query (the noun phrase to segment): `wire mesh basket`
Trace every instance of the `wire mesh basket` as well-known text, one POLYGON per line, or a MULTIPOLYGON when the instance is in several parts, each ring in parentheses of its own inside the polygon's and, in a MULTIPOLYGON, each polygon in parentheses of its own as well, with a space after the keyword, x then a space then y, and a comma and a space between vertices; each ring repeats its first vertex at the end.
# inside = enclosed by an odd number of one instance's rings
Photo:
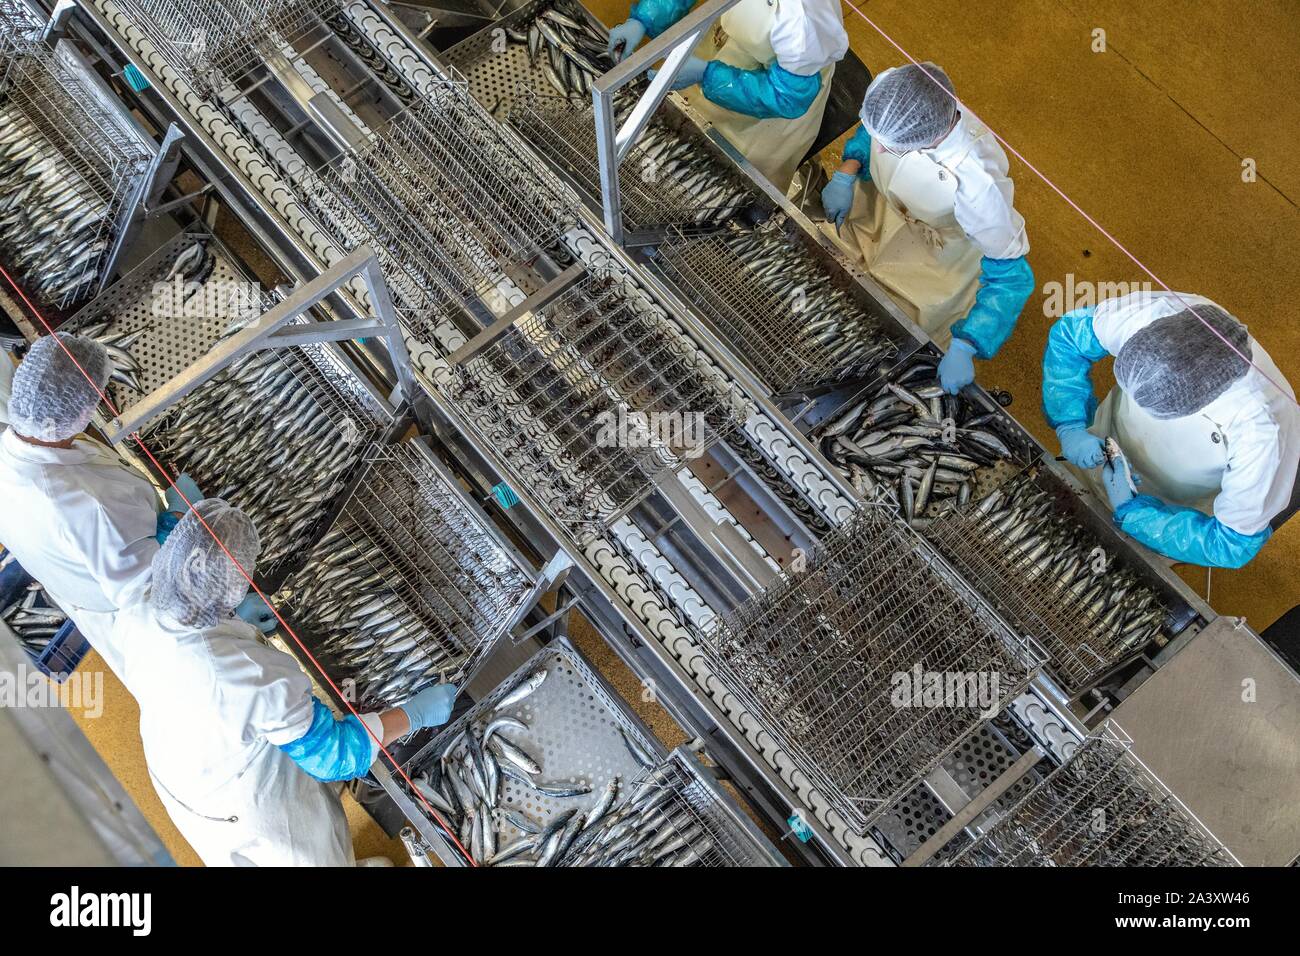
POLYGON ((321 650, 335 666, 332 671, 354 682, 361 704, 393 704, 442 677, 458 684, 467 680, 526 608, 534 587, 533 578, 487 527, 485 516, 470 506, 463 491, 422 447, 411 444, 372 445, 330 532, 316 545, 307 563, 285 583, 295 620, 323 641, 321 650))
POLYGON ((952 866, 1058 866, 1195 867, 1240 865, 1234 857, 1132 752, 1130 743, 1108 726, 1086 739, 1072 757, 1021 798, 995 824, 951 858, 952 866))
POLYGON ((369 240, 377 252, 405 323, 411 331, 431 342, 436 319, 450 303, 463 306, 506 285, 521 268, 554 244, 576 219, 552 185, 504 142, 493 121, 457 82, 449 80, 398 115, 360 150, 344 153, 307 184, 305 195, 324 227, 348 248, 369 240))
POLYGON ((983 720, 1019 694, 1040 662, 1039 654, 1007 629, 892 512, 888 502, 874 500, 824 540, 802 571, 785 570, 772 586, 720 619, 700 644, 714 676, 741 701, 852 828, 861 833, 943 759, 983 720))
POLYGON ((661 477, 701 454, 743 421, 748 408, 742 396, 721 379, 663 312, 649 303, 630 280, 591 274, 519 322, 452 371, 439 387, 470 425, 510 463, 519 484, 537 496, 553 517, 584 541, 618 517, 652 489, 661 477))
POLYGON ((329 517, 331 503, 342 491, 369 441, 388 424, 388 415, 374 397, 341 364, 327 344, 259 351, 237 361, 148 425, 143 436, 161 460, 192 477, 207 496, 223 498, 247 513, 258 529, 261 545, 257 571, 268 582, 298 563, 329 517))
POLYGON ((1106 672, 1140 652, 1162 634, 1168 613, 1156 592, 1114 559, 1029 472, 1016 476, 976 504, 940 515, 927 530, 927 537, 975 589, 993 603, 1010 623, 1039 642, 1049 654, 1049 666, 1066 690, 1080 693, 1106 672))
POLYGON ((269 56, 281 54, 287 48, 299 56, 331 33, 326 21, 340 13, 341 0, 116 0, 116 5, 126 13, 171 68, 204 94, 220 96, 233 87, 238 88, 269 56))
POLYGON ((0 182, 0 247, 11 270, 40 298, 62 308, 96 290, 103 271, 111 260, 111 248, 125 208, 137 201, 150 151, 139 135, 103 97, 68 48, 36 45, 8 58, 0 94, 0 165, 5 171, 0 182))
POLYGON ((656 261, 708 324, 774 393, 789 392, 847 378, 897 351, 897 344, 884 327, 858 304, 850 293, 835 284, 821 263, 788 238, 780 224, 753 230, 706 236, 671 235, 659 246, 656 261))
MULTIPOLYGON (((652 121, 618 167, 624 222, 632 231, 648 231, 672 225, 684 228, 716 226, 752 205, 754 196, 736 173, 720 164, 692 138, 683 136, 667 123, 652 121)), ((588 196, 598 200, 601 196, 594 110, 589 98, 584 101, 526 91, 513 100, 508 121, 588 196)), ((636 100, 625 93, 616 99, 616 124, 622 122, 636 100)))
POLYGON ((26 0, 0 0, 0 70, 11 54, 27 51, 40 40, 44 25, 26 0))
POLYGON ((621 816, 617 811, 595 825, 598 830, 587 845, 566 866, 756 867, 781 865, 781 857, 741 813, 693 757, 679 748, 673 751, 661 765, 647 769, 629 784, 625 792, 627 813, 621 816), (631 837, 602 839, 601 827, 615 832, 628 818, 647 821, 630 828, 631 837), (638 796, 654 810, 637 810, 638 796))

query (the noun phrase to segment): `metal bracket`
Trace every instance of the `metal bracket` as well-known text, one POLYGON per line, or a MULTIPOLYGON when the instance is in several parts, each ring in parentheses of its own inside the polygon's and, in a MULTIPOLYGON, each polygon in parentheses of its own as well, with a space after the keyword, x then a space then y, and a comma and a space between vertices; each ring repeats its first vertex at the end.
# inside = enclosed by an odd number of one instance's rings
POLYGON ((543 307, 578 281, 587 271, 581 262, 570 266, 535 293, 511 309, 456 350, 446 360, 451 367, 460 366, 504 334, 521 320, 543 307))
POLYGON ((658 37, 626 57, 618 64, 593 82, 592 89, 603 211, 606 230, 614 242, 623 245, 625 241, 618 174, 619 166, 666 95, 685 61, 705 31, 727 10, 740 0, 708 0, 658 37), (613 104, 614 95, 623 87, 637 78, 661 58, 665 61, 621 128, 616 131, 613 104))
POLYGON ((242 356, 262 348, 276 348, 349 339, 371 334, 385 336, 392 364, 398 373, 399 387, 409 394, 412 375, 403 335, 374 252, 367 246, 362 246, 241 329, 216 343, 208 353, 162 386, 156 388, 108 426, 107 436, 114 445, 159 415, 242 356), (354 277, 361 276, 379 317, 349 320, 294 322, 354 277))

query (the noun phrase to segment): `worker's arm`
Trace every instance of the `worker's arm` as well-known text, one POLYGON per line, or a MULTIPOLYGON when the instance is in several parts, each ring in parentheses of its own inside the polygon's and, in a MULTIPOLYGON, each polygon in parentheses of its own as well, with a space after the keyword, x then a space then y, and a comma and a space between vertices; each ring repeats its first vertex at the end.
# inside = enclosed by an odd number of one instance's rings
POLYGON ((1050 329, 1042 366, 1043 376, 1042 407, 1049 425, 1057 429, 1067 425, 1089 425, 1098 406, 1090 376, 1092 365, 1108 354, 1098 339, 1093 326, 1094 308, 1086 307, 1069 312, 1056 321, 1050 329))
POLYGON ((871 177, 870 171, 871 137, 865 126, 859 125, 858 129, 845 145, 840 172, 859 177, 862 181, 869 181, 871 177))
POLYGON ((1027 301, 1033 290, 1035 281, 1033 273, 1025 257, 1010 259, 993 259, 986 256, 981 261, 980 287, 973 305, 967 316, 952 326, 952 337, 963 339, 974 347, 976 355, 983 359, 991 359, 1010 336, 1027 301))
MULTIPOLYGON (((129 605, 150 574, 153 559, 160 547, 156 536, 159 530, 158 512, 144 506, 136 507, 133 502, 112 502, 108 507, 96 501, 94 514, 87 517, 88 525, 74 532, 82 551, 87 571, 95 580, 108 600, 119 608, 129 605)), ((149 496, 157 500, 151 488, 149 496)))
POLYGON ((801 76, 784 69, 776 62, 766 68, 743 70, 716 60, 708 61, 701 86, 702 92, 711 102, 735 112, 762 119, 771 118, 793 119, 803 115, 816 99, 821 87, 821 75, 801 76))
POLYGON ((631 7, 630 17, 639 22, 646 28, 646 33, 652 38, 658 36, 686 15, 695 4, 695 0, 640 0, 631 7))
POLYGON ((1253 535, 1242 534, 1228 527, 1216 518, 1192 508, 1169 504, 1149 495, 1138 495, 1116 509, 1114 519, 1120 529, 1148 547, 1177 561, 1212 567, 1239 568, 1251 561, 1271 535, 1271 529, 1267 527, 1253 535))

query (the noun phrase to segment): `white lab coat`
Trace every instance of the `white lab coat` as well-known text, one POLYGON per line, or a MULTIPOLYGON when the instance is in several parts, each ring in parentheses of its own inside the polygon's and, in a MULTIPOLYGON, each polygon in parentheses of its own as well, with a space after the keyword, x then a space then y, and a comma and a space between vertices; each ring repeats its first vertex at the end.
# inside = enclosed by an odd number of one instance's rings
MULTIPOLYGON (((1294 402, 1294 392, 1270 357, 1253 338, 1249 340, 1251 361, 1286 388, 1285 396, 1254 368, 1208 405, 1193 415, 1159 420, 1145 413, 1118 385, 1104 400, 1089 430, 1100 437, 1113 436, 1142 480, 1140 490, 1172 503, 1200 509, 1241 535, 1255 535, 1289 504, 1300 463, 1300 410, 1294 402)), ((1160 293, 1137 293, 1105 301, 1097 307, 1092 326, 1100 344, 1114 356, 1133 335, 1157 319, 1183 310, 1187 305, 1214 304, 1199 295, 1160 293)), ((1096 488, 1098 479, 1090 473, 1089 480, 1096 488)))
POLYGON ((801 159, 813 145, 823 117, 836 62, 844 57, 849 43, 838 4, 821 0, 743 0, 722 15, 697 44, 694 55, 706 60, 715 59, 743 70, 765 69, 775 62, 798 75, 822 74, 819 94, 803 115, 789 120, 780 117, 760 118, 737 113, 709 101, 698 85, 685 92, 691 106, 718 129, 779 191, 787 190, 801 159))
MULTIPOLYGON (((336 786, 319 782, 304 772, 278 747, 303 737, 312 724, 313 707, 311 683, 292 657, 268 645, 254 627, 234 618, 210 628, 183 627, 142 601, 118 615, 115 629, 121 642, 130 644, 121 679, 140 704, 140 734, 151 779, 172 820, 207 866, 349 866, 355 863, 351 839, 336 786)), ((365 715, 371 729, 383 733, 376 717, 365 715)))
POLYGON ((23 441, 9 428, 0 437, 0 541, 11 551, 20 565, 45 587, 51 599, 73 619, 78 628, 115 673, 121 674, 121 649, 114 644, 112 624, 116 612, 138 598, 148 579, 152 560, 159 547, 155 538, 160 499, 153 485, 108 448, 88 439, 78 439, 70 449, 33 445, 23 441))
POLYGON ((1014 187, 1006 154, 991 133, 974 117, 963 111, 951 133, 935 147, 896 156, 873 139, 870 163, 871 182, 855 191, 854 206, 838 232, 828 223, 825 232, 851 255, 861 258, 870 274, 900 301, 901 307, 943 347, 950 339, 949 327, 968 313, 978 292, 982 258, 1013 259, 1027 255, 1029 246, 1024 219, 1014 207, 1014 187))
POLYGON ((8 426, 9 421, 8 412, 8 403, 12 388, 12 381, 16 367, 13 362, 11 355, 8 351, 0 351, 0 432, 8 426))

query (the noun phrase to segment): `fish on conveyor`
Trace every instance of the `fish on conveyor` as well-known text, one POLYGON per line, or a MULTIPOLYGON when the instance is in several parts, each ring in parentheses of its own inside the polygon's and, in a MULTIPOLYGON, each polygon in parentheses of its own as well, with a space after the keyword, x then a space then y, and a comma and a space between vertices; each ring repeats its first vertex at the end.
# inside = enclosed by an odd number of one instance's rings
POLYGON ((882 485, 893 489, 904 518, 920 527, 928 516, 966 505, 974 495, 981 475, 1000 463, 1016 460, 1010 442, 998 432, 997 415, 962 395, 947 395, 938 383, 938 357, 920 353, 890 369, 886 360, 869 370, 881 379, 871 391, 856 396, 812 430, 810 437, 860 494, 869 495, 882 485))
POLYGON ((590 95, 591 81, 614 66, 606 51, 607 34, 590 22, 588 17, 566 0, 557 0, 542 9, 526 24, 505 32, 509 40, 526 47, 530 64, 541 70, 558 93, 566 97, 590 95))

